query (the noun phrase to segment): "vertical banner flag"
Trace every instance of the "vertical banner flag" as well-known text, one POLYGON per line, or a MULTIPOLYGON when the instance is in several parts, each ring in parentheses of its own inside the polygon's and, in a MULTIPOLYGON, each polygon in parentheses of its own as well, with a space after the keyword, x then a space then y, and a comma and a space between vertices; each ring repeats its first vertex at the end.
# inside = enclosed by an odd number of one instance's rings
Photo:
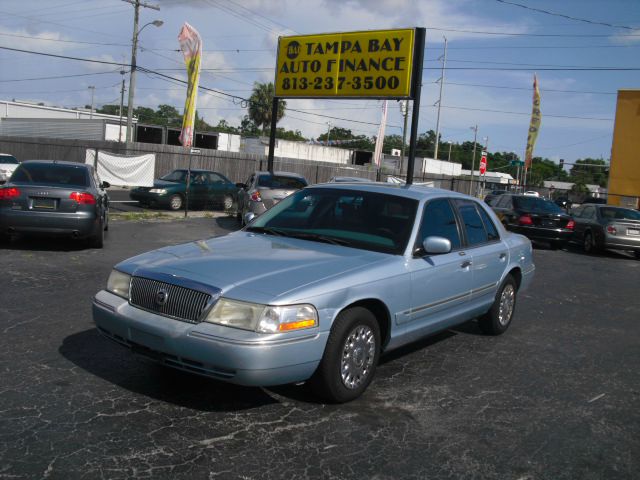
POLYGON ((193 140, 197 97, 202 53, 202 43, 200 35, 192 26, 185 22, 180 32, 178 37, 180 48, 183 53, 187 69, 188 83, 187 92, 184 110, 182 128, 179 140, 184 147, 191 147, 193 140))
POLYGON ((382 163, 382 151, 385 133, 387 117, 387 113, 388 101, 384 100, 382 108, 382 116, 376 140, 374 155, 374 162, 379 169, 382 163))
POLYGON ((533 92, 533 104, 530 124, 525 155, 525 170, 531 168, 531 164, 532 160, 534 147, 536 142, 540 126, 541 125, 540 94, 536 75, 534 73, 533 92))

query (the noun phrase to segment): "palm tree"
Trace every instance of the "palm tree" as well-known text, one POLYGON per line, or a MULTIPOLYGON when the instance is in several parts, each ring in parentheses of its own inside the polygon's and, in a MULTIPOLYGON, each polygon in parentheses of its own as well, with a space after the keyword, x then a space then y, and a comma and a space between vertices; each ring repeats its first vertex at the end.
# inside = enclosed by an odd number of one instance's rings
MULTIPOLYGON (((248 109, 249 118, 258 126, 262 128, 262 135, 265 136, 265 130, 271 125, 272 103, 275 92, 273 82, 265 83, 255 82, 252 94, 249 100, 248 109)), ((278 102, 278 110, 277 121, 281 120, 284 115, 286 104, 281 98, 278 102)))

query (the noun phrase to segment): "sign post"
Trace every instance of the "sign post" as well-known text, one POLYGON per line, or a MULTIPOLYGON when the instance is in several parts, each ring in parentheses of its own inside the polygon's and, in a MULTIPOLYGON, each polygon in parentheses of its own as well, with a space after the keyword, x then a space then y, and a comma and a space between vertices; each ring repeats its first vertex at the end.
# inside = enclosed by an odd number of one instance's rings
POLYGON ((275 93, 272 108, 272 121, 268 160, 269 170, 273 170, 273 151, 275 147, 275 120, 277 116, 277 98, 334 98, 413 99, 414 103, 407 183, 412 181, 415 152, 424 48, 425 28, 384 30, 279 37, 275 76, 275 93))

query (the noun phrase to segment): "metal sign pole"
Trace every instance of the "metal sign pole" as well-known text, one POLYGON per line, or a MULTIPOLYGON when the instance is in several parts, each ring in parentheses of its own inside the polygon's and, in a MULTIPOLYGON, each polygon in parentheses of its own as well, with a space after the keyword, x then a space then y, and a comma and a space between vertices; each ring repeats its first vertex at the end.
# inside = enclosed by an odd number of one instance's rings
POLYGON ((413 71, 413 106, 411 132, 409 154, 407 166, 407 175, 406 184, 410 186, 413 182, 415 159, 416 147, 418 132, 419 111, 422 80, 424 52, 426 32, 425 28, 415 28, 414 56, 413 71))
POLYGON ((268 161, 268 171, 273 175, 273 165, 275 145, 276 131, 279 97, 274 96, 272 102, 271 125, 270 136, 269 140, 268 161))

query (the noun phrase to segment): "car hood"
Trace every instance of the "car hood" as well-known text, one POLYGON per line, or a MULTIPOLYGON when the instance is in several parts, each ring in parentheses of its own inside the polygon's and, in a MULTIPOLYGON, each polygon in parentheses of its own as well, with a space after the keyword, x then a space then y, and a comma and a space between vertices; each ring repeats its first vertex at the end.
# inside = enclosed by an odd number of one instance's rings
POLYGON ((323 282, 340 281, 341 276, 391 261, 398 256, 304 240, 239 231, 226 236, 163 248, 134 257, 118 264, 115 268, 127 273, 153 276, 154 272, 173 275, 178 283, 180 276, 222 289, 222 295, 237 299, 268 303, 302 288, 323 282))

